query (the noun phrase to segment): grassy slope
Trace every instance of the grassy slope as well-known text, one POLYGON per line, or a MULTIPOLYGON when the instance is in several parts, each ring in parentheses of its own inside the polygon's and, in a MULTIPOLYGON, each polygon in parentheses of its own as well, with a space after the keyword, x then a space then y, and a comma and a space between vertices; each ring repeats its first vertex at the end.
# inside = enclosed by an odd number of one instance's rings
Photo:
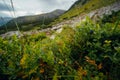
POLYGON ((93 10, 97 9, 101 7, 106 6, 115 2, 117 0, 91 0, 87 2, 85 2, 87 3, 82 6, 80 4, 76 5, 64 14, 62 16, 61 15, 59 19, 61 20, 66 19, 68 19, 75 16, 82 14, 87 13, 93 10))

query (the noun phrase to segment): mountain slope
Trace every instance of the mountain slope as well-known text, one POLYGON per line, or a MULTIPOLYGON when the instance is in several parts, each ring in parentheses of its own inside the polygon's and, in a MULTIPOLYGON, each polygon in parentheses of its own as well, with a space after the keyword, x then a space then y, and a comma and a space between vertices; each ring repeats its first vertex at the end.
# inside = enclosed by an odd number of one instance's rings
POLYGON ((72 18, 73 17, 77 16, 81 14, 87 13, 93 10, 106 6, 111 4, 117 1, 120 1, 118 0, 79 0, 74 3, 76 4, 73 4, 69 10, 67 12, 60 16, 59 20, 68 19, 72 18))
POLYGON ((77 1, 70 7, 68 11, 72 9, 73 8, 77 7, 77 6, 81 7, 89 1, 90 0, 79 0, 77 1))
MULTIPOLYGON (((28 29, 34 28, 34 26, 39 25, 44 25, 42 24, 46 25, 53 21, 55 20, 53 19, 55 19, 66 11, 62 10, 58 10, 60 9, 56 10, 52 12, 38 15, 30 16, 26 16, 15 18, 10 21, 6 24, 8 30, 16 30, 17 29, 16 24, 19 26, 20 30, 25 30, 25 28, 28 29)), ((5 30, 5 25, 4 25, 0 27, 0 30, 5 30)))

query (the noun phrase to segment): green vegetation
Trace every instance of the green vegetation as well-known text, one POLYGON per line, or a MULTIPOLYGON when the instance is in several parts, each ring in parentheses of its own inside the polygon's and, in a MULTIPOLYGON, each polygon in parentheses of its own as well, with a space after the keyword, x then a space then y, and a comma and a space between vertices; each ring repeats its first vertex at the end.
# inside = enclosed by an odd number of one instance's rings
POLYGON ((106 23, 106 22, 110 23, 114 23, 115 21, 120 20, 120 11, 116 12, 113 11, 111 15, 104 15, 103 19, 101 21, 102 23, 106 23))
POLYGON ((72 8, 66 12, 66 13, 61 16, 60 16, 59 20, 67 19, 80 15, 84 14, 96 9, 109 5, 117 1, 118 0, 90 0, 86 1, 88 0, 82 0, 87 2, 84 2, 84 5, 80 3, 82 2, 79 0, 77 1, 79 2, 73 5, 75 6, 72 6, 72 8))
MULTIPOLYGON (((103 17, 103 22, 99 24, 98 23, 94 23, 88 18, 86 18, 86 21, 81 23, 80 25, 77 25, 75 29, 72 28, 68 26, 63 27, 63 29, 61 33, 50 33, 49 35, 45 33, 34 34, 30 36, 26 35, 20 38, 18 38, 14 35, 13 37, 4 39, 0 38, 0 80, 6 80, 8 79, 13 80, 17 79, 18 80, 119 80, 120 70, 120 40, 120 26, 119 19, 116 19, 116 21, 111 23, 112 22, 104 21, 103 17), (56 35, 55 39, 50 39, 50 35, 54 35, 55 34, 56 35)), ((109 19, 109 16, 104 19, 109 19)))

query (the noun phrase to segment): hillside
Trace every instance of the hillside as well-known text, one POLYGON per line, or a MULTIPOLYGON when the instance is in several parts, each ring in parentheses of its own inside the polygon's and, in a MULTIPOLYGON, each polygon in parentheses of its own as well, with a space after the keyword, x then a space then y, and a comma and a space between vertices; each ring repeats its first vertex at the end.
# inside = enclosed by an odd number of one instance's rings
POLYGON ((67 12, 68 12, 72 9, 77 7, 81 7, 88 2, 90 1, 88 0, 77 0, 69 9, 67 12))
MULTIPOLYGON (((43 28, 47 25, 45 25, 41 28, 40 26, 36 25, 38 28, 38 30, 35 29, 34 31, 33 28, 32 29, 31 31, 26 31, 22 33, 30 35, 32 34, 35 34, 40 32, 44 32, 55 31, 60 29, 65 25, 67 25, 73 27, 77 25, 78 24, 80 24, 80 22, 84 21, 86 17, 87 16, 91 18, 92 20, 96 21, 100 21, 101 18, 105 15, 109 15, 113 13, 114 12, 116 12, 120 10, 120 6, 118 5, 120 5, 120 1, 117 1, 107 6, 103 7, 93 10, 86 14, 81 14, 77 16, 66 20, 58 21, 55 20, 55 22, 53 22, 49 25, 51 26, 53 26, 48 28, 42 29, 43 28)), ((4 34, 0 35, 3 37, 7 37, 11 36, 15 34, 19 36, 23 34, 19 34, 19 31, 11 31, 9 32, 8 32, 4 34)), ((76 7, 73 5, 78 4, 79 1, 76 2, 76 3, 72 5, 70 9, 68 11, 74 7, 76 7)), ((30 26, 27 25, 28 29, 26 30, 31 29, 30 26)), ((34 26, 36 28, 33 24, 33 26, 31 27, 33 27, 34 26)), ((82 4, 81 1, 80 4, 82 4)))
POLYGON ((103 7, 104 7, 113 3, 117 1, 120 1, 118 0, 79 0, 74 4, 73 4, 71 8, 64 14, 60 16, 59 20, 68 19, 69 19, 76 16, 83 14, 88 13, 93 10, 103 7))
POLYGON ((0 31, 1 33, 4 32, 2 33, 6 32, 6 29, 5 29, 7 25, 7 30, 9 31, 13 30, 17 30, 17 28, 16 23, 20 29, 21 30, 25 31, 23 30, 29 30, 33 29, 37 27, 39 29, 47 27, 44 25, 48 25, 49 23, 53 21, 59 16, 65 12, 64 10, 58 10, 60 9, 56 10, 52 12, 38 15, 28 16, 24 16, 16 18, 11 20, 6 24, 0 27, 0 31))

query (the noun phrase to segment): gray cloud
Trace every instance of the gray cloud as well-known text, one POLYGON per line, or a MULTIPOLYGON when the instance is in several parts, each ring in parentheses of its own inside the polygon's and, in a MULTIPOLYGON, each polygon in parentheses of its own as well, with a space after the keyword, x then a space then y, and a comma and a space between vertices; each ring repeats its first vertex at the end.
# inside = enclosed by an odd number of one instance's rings
POLYGON ((54 4, 58 2, 58 0, 48 0, 50 1, 46 0, 39 0, 40 2, 50 4, 54 4))
MULTIPOLYGON (((33 15, 37 13, 37 14, 42 12, 45 13, 50 12, 56 9, 61 9, 65 10, 69 9, 69 7, 77 0, 13 0, 13 2, 15 10, 16 16, 30 15, 34 14, 33 15)), ((6 14, 10 15, 10 12, 5 4, 2 3, 4 3, 3 0, 0 0, 0 15, 3 15, 2 12, 6 14)), ((10 0, 4 0, 6 4, 8 4, 9 9, 10 7, 11 13, 12 11, 10 4, 10 0)))
POLYGON ((6 4, 4 4, 0 3, 0 11, 12 11, 12 9, 10 5, 6 4))
POLYGON ((5 17, 10 15, 0 12, 0 17, 5 17))
POLYGON ((41 6, 41 10, 44 10, 45 12, 50 11, 57 9, 66 9, 66 10, 77 0, 38 0, 41 6))

